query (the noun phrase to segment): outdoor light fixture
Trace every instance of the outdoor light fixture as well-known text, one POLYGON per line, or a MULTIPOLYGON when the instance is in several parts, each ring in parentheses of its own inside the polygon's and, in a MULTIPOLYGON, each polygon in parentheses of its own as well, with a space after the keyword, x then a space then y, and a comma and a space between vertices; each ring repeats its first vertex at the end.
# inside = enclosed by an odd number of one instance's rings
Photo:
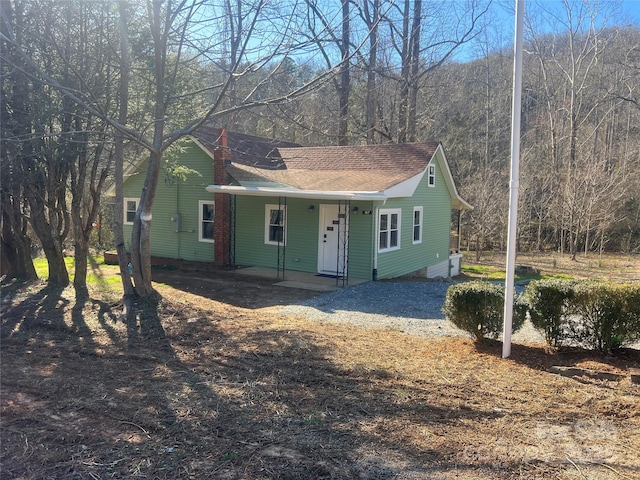
POLYGON ((356 206, 354 206, 352 210, 353 213, 357 213, 359 210, 360 209, 356 206))
POLYGON ((315 208, 315 205, 311 204, 313 205, 311 205, 308 207, 308 211, 311 213, 314 212, 315 208))

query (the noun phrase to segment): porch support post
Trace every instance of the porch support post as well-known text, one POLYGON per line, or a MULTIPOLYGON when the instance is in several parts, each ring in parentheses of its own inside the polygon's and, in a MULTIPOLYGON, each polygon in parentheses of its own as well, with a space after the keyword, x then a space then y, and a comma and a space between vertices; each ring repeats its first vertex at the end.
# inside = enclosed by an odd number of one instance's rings
POLYGON ((341 277, 343 287, 348 285, 348 252, 350 224, 350 200, 338 200, 338 243, 336 265, 336 285, 338 285, 341 277))
POLYGON ((286 247, 287 213, 287 197, 278 197, 278 209, 283 212, 281 220, 283 228, 282 233, 282 239, 278 238, 277 251, 277 278, 285 278, 286 247))
POLYGON ((236 266, 236 257, 235 253, 236 243, 236 222, 237 200, 237 195, 229 195, 230 199, 230 214, 229 237, 229 265, 235 268, 236 266))

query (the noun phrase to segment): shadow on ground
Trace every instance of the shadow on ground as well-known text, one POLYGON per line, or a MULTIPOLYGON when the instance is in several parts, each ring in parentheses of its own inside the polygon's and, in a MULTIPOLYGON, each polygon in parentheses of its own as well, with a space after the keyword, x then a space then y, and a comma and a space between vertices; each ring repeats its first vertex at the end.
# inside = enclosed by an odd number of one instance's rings
POLYGON ((243 308, 256 309, 299 302, 317 296, 319 292, 275 285, 282 280, 242 275, 238 274, 232 270, 210 266, 205 269, 184 269, 171 266, 154 266, 152 270, 153 282, 165 284, 177 289, 230 305, 243 308))

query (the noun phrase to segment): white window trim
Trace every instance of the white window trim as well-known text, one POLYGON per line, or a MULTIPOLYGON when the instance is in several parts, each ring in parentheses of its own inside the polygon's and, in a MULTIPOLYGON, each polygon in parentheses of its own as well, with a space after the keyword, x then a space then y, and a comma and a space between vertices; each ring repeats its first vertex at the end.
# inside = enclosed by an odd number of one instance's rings
POLYGON ((199 235, 199 241, 209 243, 215 243, 215 202, 210 200, 199 200, 199 207, 198 205, 199 211, 198 215, 199 235), (214 239, 203 238, 203 205, 207 204, 206 205, 210 204, 214 206, 214 220, 210 223, 214 223, 214 239))
POLYGON ((287 211, 285 205, 271 204, 265 204, 265 214, 264 218, 265 222, 264 239, 264 243, 268 245, 278 245, 278 242, 269 240, 270 214, 270 210, 274 209, 283 211, 283 241, 279 244, 286 247, 287 239, 287 211))
POLYGON ((423 206, 414 206, 413 210, 412 221, 412 244, 416 245, 422 243, 423 233, 423 206), (415 227, 419 225, 419 237, 416 241, 415 236, 415 227), (415 221, 416 212, 419 212, 419 223, 416 225, 415 221))
POLYGON ((123 200, 123 224, 126 225, 133 225, 134 222, 131 222, 127 221, 127 214, 128 212, 127 207, 127 203, 130 201, 135 201, 136 205, 136 212, 138 208, 140 200, 139 198, 131 197, 125 197, 123 200))
MULTIPOLYGON (((376 241, 376 246, 378 253, 383 253, 398 250, 400 250, 401 246, 401 228, 402 212, 400 208, 393 209, 380 209, 378 212, 378 221, 376 241), (398 218, 397 231, 397 245, 392 247, 380 248, 381 219, 382 215, 389 215, 389 221, 388 225, 391 226, 391 222, 390 222, 392 214, 397 214, 398 218)), ((389 228, 387 235, 387 245, 390 245, 391 235, 391 229, 389 228)))
POLYGON ((427 183, 428 187, 433 188, 436 186, 436 168, 434 164, 429 164, 428 167, 428 179, 427 183))

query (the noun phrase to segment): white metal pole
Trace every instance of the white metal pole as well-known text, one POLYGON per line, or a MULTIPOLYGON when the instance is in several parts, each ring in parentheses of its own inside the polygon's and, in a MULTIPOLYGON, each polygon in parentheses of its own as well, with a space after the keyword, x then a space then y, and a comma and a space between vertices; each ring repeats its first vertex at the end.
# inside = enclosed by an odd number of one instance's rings
POLYGON ((510 187, 509 214, 505 292, 502 358, 508 358, 511 353, 511 341, 514 293, 516 247, 518 197, 519 183, 520 132, 522 78, 522 61, 524 5, 524 0, 516 0, 515 20, 514 63, 513 86, 512 121, 511 144, 511 164, 510 187))

